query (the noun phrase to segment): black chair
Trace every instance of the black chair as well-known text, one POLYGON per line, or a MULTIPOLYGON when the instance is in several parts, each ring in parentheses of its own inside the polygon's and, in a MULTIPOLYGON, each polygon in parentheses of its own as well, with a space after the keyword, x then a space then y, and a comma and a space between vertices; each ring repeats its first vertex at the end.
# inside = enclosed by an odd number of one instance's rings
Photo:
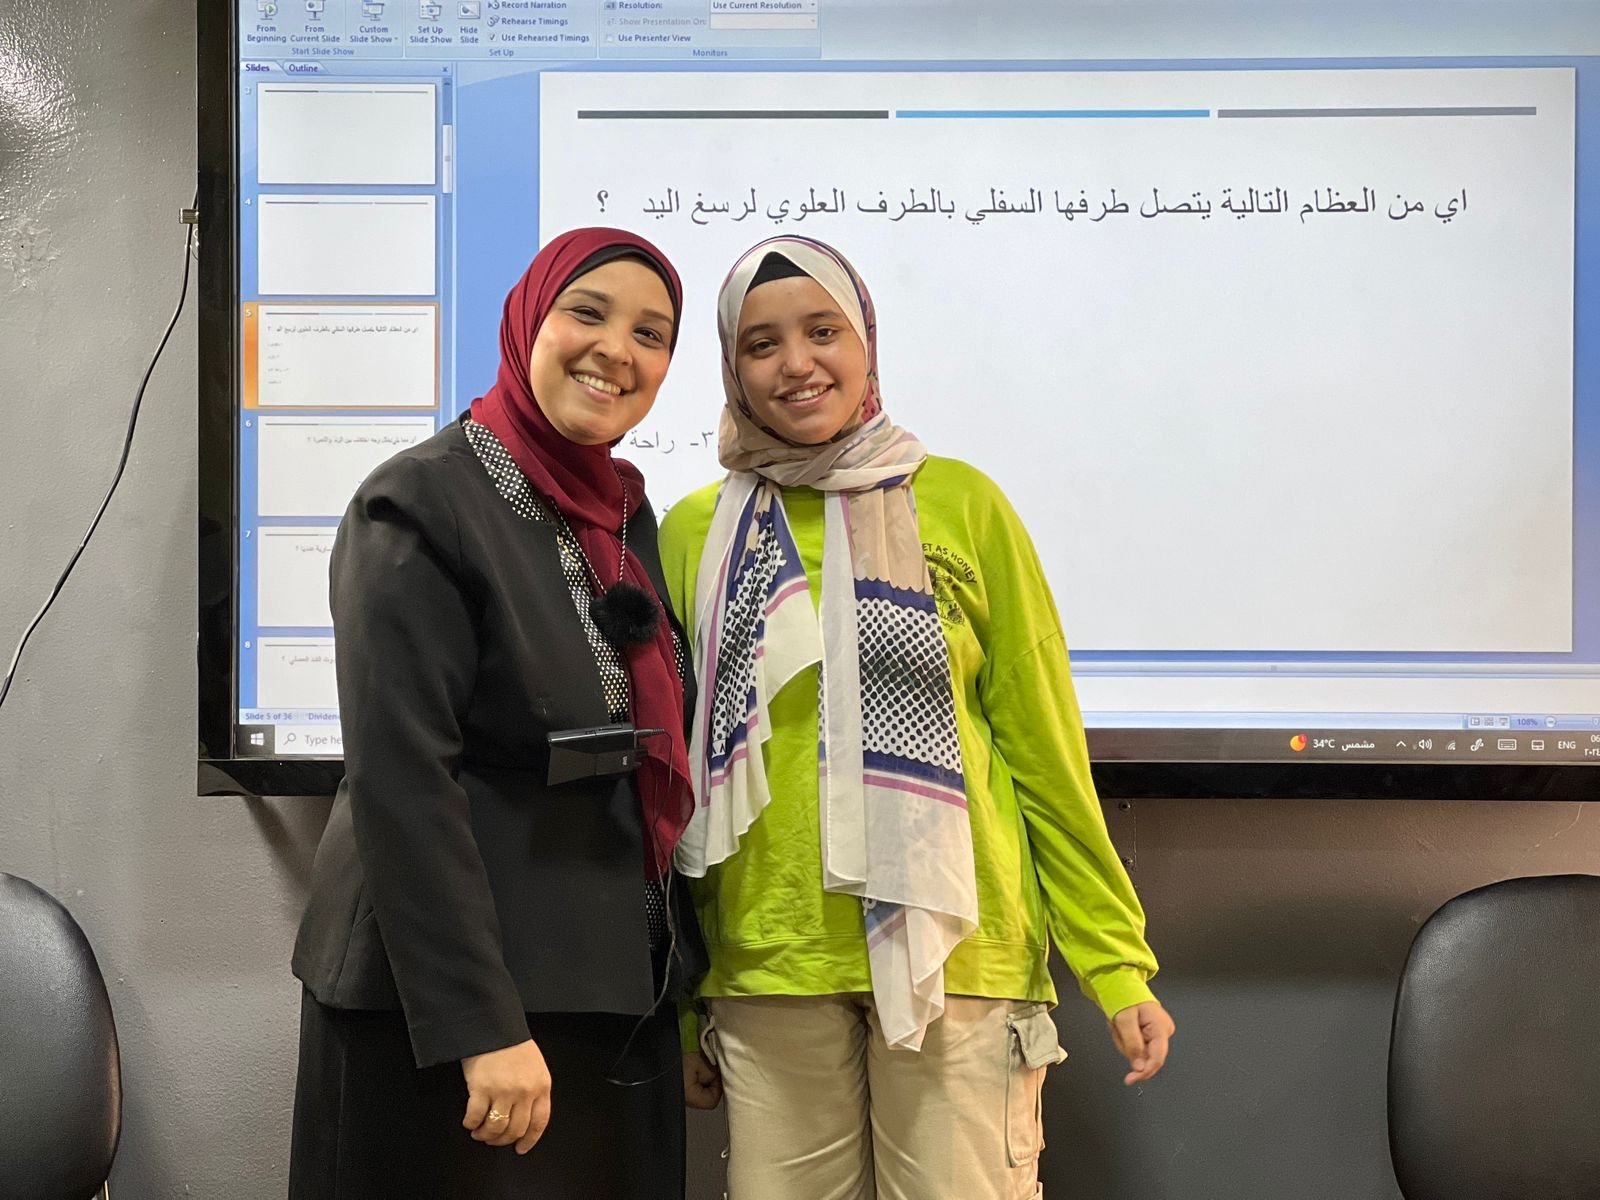
POLYGON ((68 911, 53 897, 26 880, 0 872, 0 1200, 88 1200, 102 1191, 109 1198, 107 1180, 117 1147, 121 1123, 121 1081, 118 1043, 106 985, 86 936, 68 911))
POLYGON ((1389 1055, 1388 1118, 1392 1162, 1405 1200, 1600 1200, 1600 1042, 1594 1026, 1600 1009, 1600 876, 1559 875, 1514 879, 1470 891, 1447 902, 1421 927, 1411 947, 1396 1002, 1389 1055))

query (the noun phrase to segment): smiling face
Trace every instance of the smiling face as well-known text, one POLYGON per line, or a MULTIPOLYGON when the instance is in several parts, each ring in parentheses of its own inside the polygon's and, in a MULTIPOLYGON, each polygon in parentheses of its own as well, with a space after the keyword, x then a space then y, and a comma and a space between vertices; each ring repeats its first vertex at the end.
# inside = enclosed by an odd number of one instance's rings
POLYGON ((528 376, 533 395, 549 423, 566 439, 580 445, 607 444, 621 438, 650 412, 668 367, 673 329, 672 304, 666 285, 654 271, 635 259, 612 260, 572 280, 557 298, 537 334, 530 353, 528 376))
POLYGON ((831 295, 810 276, 791 276, 764 283, 748 292, 740 314, 734 361, 739 382, 758 422, 783 439, 795 445, 822 445, 850 427, 866 396, 868 368, 865 347, 831 295))

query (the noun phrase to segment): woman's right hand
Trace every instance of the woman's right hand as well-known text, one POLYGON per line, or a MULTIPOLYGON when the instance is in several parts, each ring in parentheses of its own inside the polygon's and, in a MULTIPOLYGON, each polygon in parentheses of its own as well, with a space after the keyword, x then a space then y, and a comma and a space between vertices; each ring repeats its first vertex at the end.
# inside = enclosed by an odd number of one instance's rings
POLYGON ((531 1039, 515 1045, 460 1060, 469 1096, 463 1124, 474 1139, 492 1146, 515 1145, 517 1154, 526 1154, 540 1138, 551 1118, 551 1078, 544 1059, 535 1042, 531 1039))
POLYGON ((685 1101, 688 1107, 703 1110, 713 1110, 721 1103, 723 1095, 723 1084, 719 1069, 703 1051, 697 1050, 683 1054, 685 1101))

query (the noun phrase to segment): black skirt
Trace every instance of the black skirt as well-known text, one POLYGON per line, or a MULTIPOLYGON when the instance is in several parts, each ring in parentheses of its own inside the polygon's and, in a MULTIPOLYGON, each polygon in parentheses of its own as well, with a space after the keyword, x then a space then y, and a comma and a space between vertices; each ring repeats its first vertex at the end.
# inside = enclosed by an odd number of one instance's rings
POLYGON ((684 1200, 684 1107, 676 1009, 669 1003, 649 1018, 608 1014, 528 1014, 529 1029, 548 1065, 552 1080, 551 1121, 544 1134, 528 1155, 475 1142, 461 1124, 468 1099, 462 1072, 457 1062, 417 1070, 402 1013, 332 1009, 306 994, 303 1001, 289 1191, 290 1200, 615 1200, 684 1200))

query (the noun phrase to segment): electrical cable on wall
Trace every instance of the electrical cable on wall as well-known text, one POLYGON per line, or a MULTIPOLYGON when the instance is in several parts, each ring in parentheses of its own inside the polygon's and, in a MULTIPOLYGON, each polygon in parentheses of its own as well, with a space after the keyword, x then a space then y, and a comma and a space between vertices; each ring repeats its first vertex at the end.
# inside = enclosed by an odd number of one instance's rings
POLYGON ((0 707, 6 701, 26 646, 61 592, 106 512, 121 481, 129 458, 136 426, 146 388, 178 322, 185 305, 198 226, 198 193, 192 206, 183 213, 182 219, 187 226, 184 248, 182 277, 177 305, 139 384, 131 409, 119 460, 111 483, 93 519, 41 608, 24 631, 14 651, 4 677, 0 679, 0 707))

